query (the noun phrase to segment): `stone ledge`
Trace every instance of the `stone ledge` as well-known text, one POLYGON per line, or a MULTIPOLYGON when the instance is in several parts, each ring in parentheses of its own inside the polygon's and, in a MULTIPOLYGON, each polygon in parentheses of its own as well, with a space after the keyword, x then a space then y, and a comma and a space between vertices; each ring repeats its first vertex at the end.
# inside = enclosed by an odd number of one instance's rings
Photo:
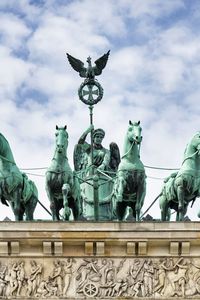
POLYGON ((157 232, 190 231, 200 231, 200 222, 163 222, 159 221, 151 222, 105 222, 94 222, 89 221, 85 222, 76 222, 72 221, 66 222, 61 221, 57 222, 53 221, 37 221, 29 222, 25 221, 21 222, 9 221, 0 221, 0 230, 4 232, 5 231, 12 231, 15 227, 15 232, 20 231, 25 231, 29 230, 29 232, 35 231, 39 232, 48 231, 46 232, 55 231, 59 227, 59 232, 66 231, 90 231, 90 232, 94 231, 96 232, 105 230, 109 232, 115 232, 119 231, 121 232, 126 231, 137 232, 139 231, 152 232, 150 231, 157 232))

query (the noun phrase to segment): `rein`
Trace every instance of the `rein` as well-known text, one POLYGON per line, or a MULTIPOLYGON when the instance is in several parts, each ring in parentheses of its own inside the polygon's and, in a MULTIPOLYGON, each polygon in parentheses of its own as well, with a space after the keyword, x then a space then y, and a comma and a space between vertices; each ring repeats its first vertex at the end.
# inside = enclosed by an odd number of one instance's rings
POLYGON ((130 151, 131 151, 133 146, 135 143, 134 141, 131 145, 131 147, 129 149, 121 158, 122 159, 127 155, 128 155, 130 151))
POLYGON ((0 154, 0 158, 8 162, 14 164, 12 165, 16 165, 16 163, 11 161, 10 160, 6 158, 1 155, 0 154))
MULTIPOLYGON (((131 150, 132 150, 133 146, 134 144, 135 146, 135 140, 131 145, 131 147, 129 149, 121 158, 122 159, 127 155, 128 155, 131 150)), ((139 154, 140 152, 141 142, 139 145, 139 154)))
POLYGON ((192 155, 187 157, 183 160, 182 164, 182 166, 184 162, 189 159, 196 155, 199 151, 200 150, 196 150, 192 155))

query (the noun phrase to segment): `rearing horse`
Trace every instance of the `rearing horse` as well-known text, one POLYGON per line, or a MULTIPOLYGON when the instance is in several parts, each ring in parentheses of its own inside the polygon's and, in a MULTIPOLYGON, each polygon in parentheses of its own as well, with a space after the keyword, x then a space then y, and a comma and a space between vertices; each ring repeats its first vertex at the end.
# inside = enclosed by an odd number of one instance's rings
POLYGON ((10 204, 12 209, 15 216, 15 220, 18 221, 23 220, 24 214, 26 215, 26 220, 33 220, 33 214, 38 201, 38 192, 36 187, 33 181, 29 180, 26 174, 20 171, 16 164, 9 144, 5 137, 0 133, 0 199, 2 203, 8 206, 7 200, 10 204))
POLYGON ((161 213, 161 221, 169 221, 170 217, 170 209, 174 209, 177 213, 176 220, 178 221, 182 221, 187 211, 187 208, 190 201, 195 201, 196 197, 200 197, 200 131, 193 136, 193 137, 186 147, 184 154, 184 158, 180 170, 176 173, 171 174, 165 181, 161 194, 159 198, 161 213))
POLYGON ((122 157, 119 165, 116 179, 114 184, 113 193, 112 197, 113 201, 114 210, 116 215, 119 220, 123 220, 126 214, 126 210, 127 206, 131 207, 133 211, 133 216, 138 222, 140 218, 140 212, 143 205, 146 192, 146 178, 144 166, 140 159, 140 145, 142 140, 140 122, 133 122, 129 121, 129 124, 124 143, 124 153, 122 157))
POLYGON ((78 180, 74 175, 71 169, 66 155, 68 144, 68 134, 66 130, 68 126, 60 127, 56 126, 56 146, 53 158, 50 166, 47 170, 46 175, 46 190, 48 197, 50 201, 50 206, 53 220, 59 220, 60 218, 59 213, 60 209, 64 208, 63 213, 63 220, 69 220, 70 212, 71 207, 73 214, 75 220, 77 220, 81 211, 81 205, 80 188, 78 180))

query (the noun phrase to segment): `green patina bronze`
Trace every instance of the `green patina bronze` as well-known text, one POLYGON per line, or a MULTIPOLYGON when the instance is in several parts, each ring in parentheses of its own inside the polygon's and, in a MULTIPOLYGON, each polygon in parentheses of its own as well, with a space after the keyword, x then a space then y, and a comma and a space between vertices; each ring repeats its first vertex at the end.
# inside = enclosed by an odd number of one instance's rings
MULTIPOLYGON (((93 119, 93 107, 103 98, 103 89, 95 77, 101 74, 107 63, 110 51, 108 52, 95 61, 95 65, 92 67, 91 58, 87 58, 88 67, 84 67, 84 63, 68 54, 68 59, 73 69, 77 71, 81 77, 85 78, 78 90, 79 99, 89 107, 90 117, 90 127, 84 131, 74 149, 74 173, 70 167, 67 156, 68 138, 67 127, 56 127, 56 145, 54 154, 51 164, 46 173, 46 189, 49 200, 53 220, 60 220, 60 210, 63 209, 63 219, 68 221, 72 210, 74 220, 85 218, 87 220, 110 220, 117 219, 121 221, 126 219, 128 206, 130 208, 134 219, 139 222, 146 192, 146 178, 144 166, 140 159, 140 148, 142 140, 140 122, 129 122, 128 130, 125 137, 123 154, 121 158, 117 143, 111 143, 108 150, 102 144, 105 133, 103 129, 99 128, 94 130, 93 119), (90 143, 85 141, 90 134, 90 143)), ((196 198, 200 196, 200 131, 192 139, 185 149, 183 162, 179 171, 171 174, 165 181, 161 194, 154 201, 159 197, 162 221, 170 221, 171 208, 177 212, 176 221, 183 221, 188 207, 189 202, 194 202, 196 198)), ((38 201, 46 209, 38 199, 38 191, 33 181, 29 180, 26 174, 21 172, 16 164, 8 142, 4 136, 0 133, 0 201, 6 205, 10 204, 16 220, 33 220, 33 214, 38 201)))
POLYGON ((95 76, 97 76, 101 74, 107 63, 110 51, 108 51, 108 52, 95 61, 95 65, 93 67, 91 61, 91 57, 87 58, 88 67, 86 68, 81 60, 75 58, 69 54, 67 52, 67 57, 69 62, 73 69, 79 73, 80 77, 81 77, 85 78, 84 82, 80 85, 78 92, 79 99, 84 103, 90 106, 92 106, 97 103, 102 99, 103 95, 103 89, 100 84, 95 78, 95 76))
POLYGON ((180 170, 177 172, 172 174, 165 180, 163 188, 160 197, 159 197, 161 213, 161 220, 163 221, 170 220, 170 210, 173 209, 177 212, 176 221, 183 221, 186 213, 189 202, 194 202, 196 198, 200 196, 200 132, 197 132, 191 140, 186 147, 184 154, 184 158, 180 170))
POLYGON ((70 207, 72 211, 74 219, 77 220, 82 213, 81 202, 80 188, 78 180, 69 165, 67 156, 68 138, 68 134, 66 130, 67 127, 60 127, 56 126, 56 145, 54 155, 50 166, 47 170, 46 175, 46 190, 48 197, 50 201, 50 206, 53 220, 59 220, 60 218, 59 211, 63 208, 63 220, 69 220, 70 214, 70 207))
MULTIPOLYGON (((103 138, 105 134, 103 130, 101 129, 94 131, 93 120, 93 111, 94 105, 98 103, 103 97, 103 89, 100 84, 94 77, 101 74, 107 63, 110 51, 108 52, 95 61, 95 65, 92 67, 91 57, 86 58, 88 65, 86 69, 83 62, 75 58, 67 53, 68 60, 73 69, 78 72, 81 77, 85 78, 84 82, 80 85, 78 92, 79 99, 85 104, 89 106, 90 118, 90 128, 84 132, 75 148, 74 154, 75 170, 79 172, 79 177, 81 182, 81 188, 84 206, 84 215, 86 219, 94 220, 111 219, 112 215, 111 206, 111 202, 108 198, 112 191, 112 177, 105 173, 111 170, 111 166, 112 162, 110 150, 105 149, 101 144, 103 138), (85 142, 86 138, 90 132, 91 137, 91 141, 90 145, 85 142)), ((119 154, 118 146, 117 148, 119 154)))
POLYGON ((112 197, 114 212, 117 217, 117 219, 121 221, 125 219, 127 207, 132 207, 133 216, 136 221, 140 221, 140 213, 143 205, 146 192, 146 178, 144 166, 140 159, 140 147, 142 139, 141 132, 140 122, 133 122, 129 121, 129 124, 124 143, 124 151, 118 168, 117 175, 113 189, 113 193, 112 197))
POLYGON ((89 56, 87 60, 88 65, 85 69, 83 62, 67 54, 68 59, 71 65, 85 80, 81 85, 78 92, 79 98, 83 103, 89 105, 90 115, 90 122, 91 126, 83 133, 75 148, 74 155, 74 160, 75 170, 78 172, 81 184, 81 190, 83 201, 83 213, 86 219, 93 220, 110 220, 117 216, 118 220, 123 220, 126 214, 126 209, 128 205, 132 208, 135 219, 139 220, 141 210, 144 200, 146 187, 144 167, 139 157, 139 149, 141 141, 141 128, 138 123, 132 123, 130 122, 125 144, 125 152, 122 158, 117 175, 117 179, 114 180, 120 160, 119 147, 114 143, 110 143, 110 149, 105 149, 102 145, 102 141, 104 137, 105 133, 102 129, 98 129, 94 130, 93 121, 93 105, 99 102, 103 95, 103 90, 98 82, 96 81, 95 76, 100 75, 107 62, 110 50, 96 61, 93 67, 89 56), (91 144, 86 143, 86 138, 89 133, 91 134, 91 144), (113 183, 115 183, 113 192, 113 183), (114 215, 113 206, 115 210, 114 215))
POLYGON ((69 54, 67 53, 66 52, 68 60, 73 69, 79 73, 80 77, 87 78, 85 79, 91 80, 95 79, 95 76, 97 76, 101 74, 107 63, 108 58, 110 53, 110 49, 108 52, 95 61, 95 66, 92 66, 91 61, 91 57, 88 57, 87 59, 88 67, 86 68, 84 67, 84 63, 80 60, 75 58, 69 54))
POLYGON ((111 196, 113 185, 113 176, 114 176, 120 161, 120 155, 118 146, 114 143, 110 143, 110 149, 103 148, 102 143, 105 133, 103 129, 96 129, 95 131, 92 124, 81 136, 75 148, 74 153, 74 161, 75 169, 77 172, 81 182, 81 187, 83 202, 83 213, 84 217, 88 220, 96 220, 97 218, 100 220, 112 220, 112 205, 110 196, 111 196), (88 143, 86 141, 87 135, 93 131, 93 147, 88 143), (98 211, 96 213, 94 207, 96 206, 98 211), (93 149, 93 156, 91 156, 91 152, 93 149))
POLYGON ((26 220, 33 220, 33 214, 38 201, 38 192, 36 187, 33 181, 29 180, 26 174, 21 172, 20 171, 16 164, 9 144, 5 137, 0 133, 0 199, 3 204, 8 205, 7 200, 10 204, 12 209, 15 216, 15 221, 22 221, 25 215, 26 220))

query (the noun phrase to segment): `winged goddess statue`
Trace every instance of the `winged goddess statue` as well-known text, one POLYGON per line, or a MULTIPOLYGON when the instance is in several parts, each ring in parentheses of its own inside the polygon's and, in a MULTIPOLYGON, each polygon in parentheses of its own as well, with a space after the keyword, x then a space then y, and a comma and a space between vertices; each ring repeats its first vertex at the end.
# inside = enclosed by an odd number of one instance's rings
POLYGON ((75 71, 79 72, 80 77, 86 78, 86 79, 90 80, 94 80, 96 75, 97 76, 100 75, 105 67, 107 63, 110 52, 110 49, 108 52, 99 58, 94 62, 96 66, 92 66, 91 59, 90 55, 87 59, 88 67, 84 67, 84 63, 80 60, 74 57, 67 53, 66 54, 69 62, 72 67, 75 71))

